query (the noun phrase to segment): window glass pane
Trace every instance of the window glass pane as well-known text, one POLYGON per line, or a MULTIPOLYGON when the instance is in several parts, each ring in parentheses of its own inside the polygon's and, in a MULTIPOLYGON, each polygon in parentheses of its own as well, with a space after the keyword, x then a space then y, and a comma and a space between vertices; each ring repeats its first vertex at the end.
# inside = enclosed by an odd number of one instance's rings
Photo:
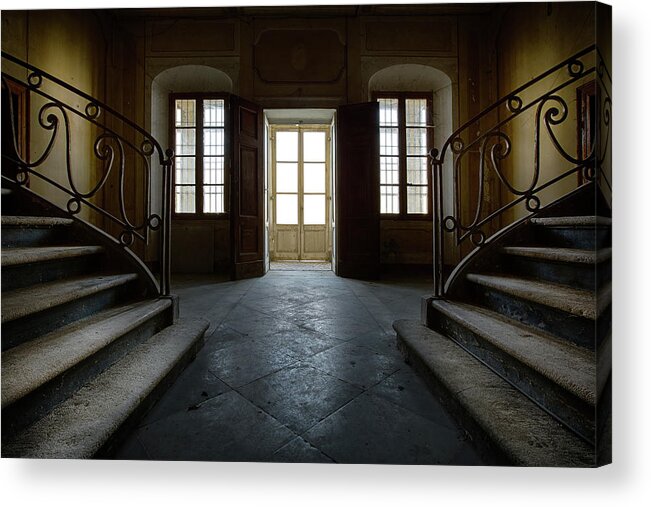
POLYGON ((175 188, 175 209, 176 213, 195 213, 195 186, 178 186, 178 184, 175 188))
POLYGON ((195 111, 196 103, 194 99, 181 99, 179 100, 175 100, 175 127, 195 127, 195 111))
POLYGON ((304 163, 303 187, 303 191, 307 193, 325 193, 326 185, 326 174, 325 163, 304 163))
POLYGON ((379 105, 380 125, 385 126, 398 126, 398 99, 384 98, 378 99, 379 105))
POLYGON ((224 157, 203 157, 204 173, 204 184, 224 184, 224 157))
POLYGON ((405 109, 406 115, 406 126, 423 126, 427 125, 427 99, 406 99, 405 109))
POLYGON ((224 187, 221 185, 204 185, 204 190, 203 211, 206 213, 220 213, 224 212, 224 187))
POLYGON ((398 128, 380 128, 380 155, 397 156, 398 154, 398 128))
POLYGON ((220 128, 205 128, 203 132, 204 152, 204 156, 224 156, 224 130, 220 128))
POLYGON ((298 192, 298 163, 277 163, 276 168, 276 186, 275 191, 278 192, 290 192, 288 193, 298 192))
POLYGON ((423 128, 406 128, 407 151, 407 155, 427 155, 427 129, 423 128))
POLYGON ((276 223, 284 225, 294 225, 298 224, 298 198, 297 194, 276 194, 276 223))
POLYGON ((282 161, 293 162, 298 161, 298 132, 276 132, 276 161, 282 161))
POLYGON ((326 158, 326 139, 325 132, 311 132, 307 131, 303 133, 303 160, 307 162, 325 162, 326 158))
POLYGON ((176 134, 175 155, 195 155, 195 129, 176 129, 176 134))
POLYGON ((180 157, 176 156, 174 160, 175 168, 175 184, 195 184, 195 157, 180 157))
POLYGON ((428 157, 407 157, 407 184, 428 184, 428 157))
POLYGON ((305 225, 324 225, 325 223, 326 212, 325 199, 325 195, 321 194, 317 195, 304 195, 304 205, 303 214, 304 212, 303 220, 305 225))
POLYGON ((203 102, 203 126, 220 127, 224 127, 224 100, 220 99, 208 99, 203 102))
POLYGON ((380 184, 399 184, 399 157, 380 157, 380 184))
POLYGON ((388 214, 399 214, 399 186, 395 185, 383 185, 380 187, 381 193, 381 213, 388 214))
POLYGON ((427 186, 407 186, 407 212, 410 214, 427 214, 428 210, 428 190, 427 186))

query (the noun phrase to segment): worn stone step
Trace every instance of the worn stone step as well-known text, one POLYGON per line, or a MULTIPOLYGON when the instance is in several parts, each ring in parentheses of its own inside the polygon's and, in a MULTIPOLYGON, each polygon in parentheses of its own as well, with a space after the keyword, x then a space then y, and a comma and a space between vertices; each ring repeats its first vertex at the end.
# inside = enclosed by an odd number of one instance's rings
MULTIPOLYGON (((517 277, 507 276, 477 274, 471 273, 466 276, 472 282, 519 298, 550 307, 577 316, 595 320, 605 308, 604 304, 598 300, 597 295, 592 291, 517 277)), ((603 290, 610 291, 610 286, 603 290)))
POLYGON ((32 264, 73 258, 101 253, 105 250, 102 246, 92 246, 54 246, 32 247, 23 247, 3 249, 1 253, 1 264, 3 269, 10 267, 26 264, 32 264))
POLYGON ((393 324, 398 336, 398 345, 405 359, 414 367, 471 437, 480 454, 488 463, 524 466, 595 467, 594 448, 573 433, 512 386, 451 340, 416 321, 398 320, 393 324))
POLYGON ((566 248, 558 248, 523 246, 512 246, 510 247, 503 247, 502 251, 505 256, 503 260, 503 268, 506 272, 546 281, 580 288, 593 290, 611 281, 611 261, 612 249, 608 247, 597 250, 566 248))
POLYGON ((126 433, 148 409, 194 356, 203 343, 203 335, 209 323, 198 318, 186 321, 182 320, 147 339, 132 351, 81 388, 69 398, 17 436, 2 446, 2 457, 48 458, 53 459, 74 459, 98 457, 109 455, 114 447, 126 433))
POLYGON ((592 265, 606 261, 611 259, 612 252, 612 248, 605 248, 597 250, 573 249, 567 248, 530 247, 520 246, 513 246, 509 247, 503 247, 503 251, 510 255, 519 256, 553 262, 558 262, 576 264, 587 264, 592 265))
POLYGON ((543 330, 593 350, 601 342, 611 325, 610 319, 611 283, 606 283, 598 292, 515 276, 478 274, 467 274, 467 278, 475 287, 473 297, 475 304, 486 307, 507 317, 543 330))
POLYGON ((2 349, 5 350, 16 345, 108 307, 130 294, 129 283, 137 281, 138 275, 134 273, 127 274, 82 276, 19 289, 3 293, 2 302, 2 349))
POLYGON ((534 226, 533 230, 537 245, 544 246, 552 246, 592 250, 596 250, 608 247, 611 243, 611 219, 606 217, 585 216, 571 217, 559 217, 531 218, 530 223, 534 226))
POLYGON ((1 216, 0 221, 2 227, 38 228, 46 228, 72 225, 74 221, 73 219, 57 217, 25 216, 1 216))
POLYGON ((543 217, 531 218, 531 223, 548 227, 585 227, 589 228, 602 227, 610 227, 612 224, 612 219, 608 217, 589 215, 591 216, 576 216, 554 217, 543 217))
POLYGON ((73 276, 78 276, 92 271, 96 271, 100 265, 98 255, 104 253, 104 248, 100 246, 44 246, 9 248, 3 248, 1 258, 3 272, 2 287, 3 292, 73 276))
POLYGON ((141 301, 108 309, 3 352, 2 357, 2 435, 14 434, 44 415, 56 405, 68 397, 77 389, 128 352, 131 347, 155 333, 171 322, 171 301, 167 299, 141 301))
POLYGON ((64 244, 69 242, 72 226, 74 222, 72 219, 55 217, 21 216, 15 216, 9 215, 1 217, 2 233, 2 247, 23 247, 56 244, 64 244))
POLYGON ((594 439, 595 406, 596 402, 596 360, 595 353, 546 333, 510 320, 496 313, 477 306, 443 300, 432 300, 431 305, 433 313, 428 321, 434 329, 452 338, 523 392, 562 420, 569 426, 589 440, 594 439))

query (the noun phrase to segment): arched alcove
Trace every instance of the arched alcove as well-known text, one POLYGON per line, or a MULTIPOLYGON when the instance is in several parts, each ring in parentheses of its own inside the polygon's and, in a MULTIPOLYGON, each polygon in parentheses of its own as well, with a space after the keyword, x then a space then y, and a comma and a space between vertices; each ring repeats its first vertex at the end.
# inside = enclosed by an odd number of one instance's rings
POLYGON ((164 70, 155 76, 151 85, 151 132, 164 146, 171 146, 168 137, 168 123, 169 93, 196 92, 226 92, 231 93, 233 89, 233 82, 227 74, 215 68, 204 65, 181 65, 164 70))
POLYGON ((368 84, 369 100, 374 92, 381 91, 403 91, 426 92, 432 93, 433 105, 434 141, 435 147, 440 147, 452 132, 453 120, 452 95, 452 80, 444 71, 427 65, 408 63, 388 66, 374 73, 370 78, 368 84))

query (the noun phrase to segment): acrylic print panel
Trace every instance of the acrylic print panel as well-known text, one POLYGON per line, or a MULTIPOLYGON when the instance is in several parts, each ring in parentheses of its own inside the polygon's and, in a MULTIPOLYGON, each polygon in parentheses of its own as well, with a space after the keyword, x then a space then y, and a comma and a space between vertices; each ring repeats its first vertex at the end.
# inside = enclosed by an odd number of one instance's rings
POLYGON ((534 467, 597 467, 611 462, 612 63, 610 6, 585 2, 270 7, 205 7, 201 9, 3 11, 3 121, 2 380, 3 457, 435 465, 508 465, 534 467), (336 269, 267 269, 264 254, 281 251, 289 243, 298 252, 322 252, 336 260, 336 269))

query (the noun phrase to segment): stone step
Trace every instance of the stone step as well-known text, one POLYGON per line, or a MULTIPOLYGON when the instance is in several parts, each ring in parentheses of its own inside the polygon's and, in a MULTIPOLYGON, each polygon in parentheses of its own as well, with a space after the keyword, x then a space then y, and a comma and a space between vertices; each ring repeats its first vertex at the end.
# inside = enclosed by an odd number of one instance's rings
POLYGON ((428 322, 437 331, 452 338, 532 399, 557 416, 569 426, 589 440, 594 438, 596 391, 596 362, 595 353, 543 332, 507 319, 499 314, 476 306, 443 300, 432 300, 431 305, 433 312, 428 322))
POLYGON ((424 379, 437 397, 441 399, 458 422, 470 435, 479 452, 488 463, 522 466, 588 467, 595 466, 593 447, 577 436, 508 383, 451 340, 415 321, 399 320, 393 324, 398 336, 398 345, 404 357, 424 379))
POLYGON ((186 321, 181 320, 151 337, 88 383, 49 413, 2 446, 2 457, 46 458, 55 459, 76 459, 109 456, 113 449, 137 421, 155 402, 157 398, 174 380, 203 344, 203 336, 210 323, 197 319, 186 321))
POLYGON ((611 325, 610 319, 611 283, 604 285, 599 292, 514 276, 478 274, 470 274, 466 277, 475 287, 473 298, 475 304, 486 307, 509 318, 537 328, 573 342, 581 346, 594 350, 604 337, 611 325))
POLYGON ((38 284, 45 283, 64 278, 81 275, 99 269, 98 255, 104 253, 104 248, 100 246, 38 246, 34 247, 3 248, 1 258, 3 272, 2 285, 2 292, 38 284))
POLYGON ((587 264, 592 265, 606 261, 611 259, 612 252, 612 248, 605 248, 598 250, 592 250, 561 248, 512 246, 510 247, 502 247, 504 252, 511 255, 543 260, 551 262, 558 262, 576 264, 587 264))
POLYGON ((108 309, 10 349, 2 353, 2 435, 14 434, 44 415, 92 378, 128 352, 136 343, 141 342, 172 322, 172 314, 168 310, 171 306, 171 299, 141 301, 108 309))
POLYGON ((23 247, 56 244, 64 244, 68 242, 74 220, 66 218, 52 217, 24 216, 9 216, 1 216, 2 234, 2 247, 23 247))
POLYGON ((25 216, 1 216, 0 221, 2 227, 36 228, 46 228, 72 225, 74 221, 73 219, 57 217, 25 216))
POLYGON ((3 249, 1 253, 1 264, 3 269, 20 265, 47 262, 66 259, 72 259, 83 256, 101 253, 105 250, 102 246, 46 246, 42 247, 23 247, 3 249))
POLYGON ((532 231, 537 245, 548 247, 553 246, 579 249, 596 250, 611 246, 611 219, 606 217, 584 216, 571 217, 557 217, 535 218, 530 219, 530 223, 534 226, 532 231))
POLYGON ((585 227, 589 228, 602 227, 611 227, 612 223, 612 219, 608 217, 598 216, 566 216, 564 217, 547 217, 531 218, 531 223, 535 225, 540 225, 548 227, 585 227))
POLYGON ((136 296, 127 289, 138 279, 138 275, 134 273, 125 274, 77 277, 14 290, 3 293, 2 302, 2 351, 46 333, 108 307, 127 297, 136 296))
POLYGON ((564 285, 593 290, 611 281, 611 267, 610 263, 612 252, 610 247, 597 250, 566 248, 559 248, 520 246, 502 247, 502 251, 506 257, 503 261, 503 270, 512 274, 520 275, 564 285))

